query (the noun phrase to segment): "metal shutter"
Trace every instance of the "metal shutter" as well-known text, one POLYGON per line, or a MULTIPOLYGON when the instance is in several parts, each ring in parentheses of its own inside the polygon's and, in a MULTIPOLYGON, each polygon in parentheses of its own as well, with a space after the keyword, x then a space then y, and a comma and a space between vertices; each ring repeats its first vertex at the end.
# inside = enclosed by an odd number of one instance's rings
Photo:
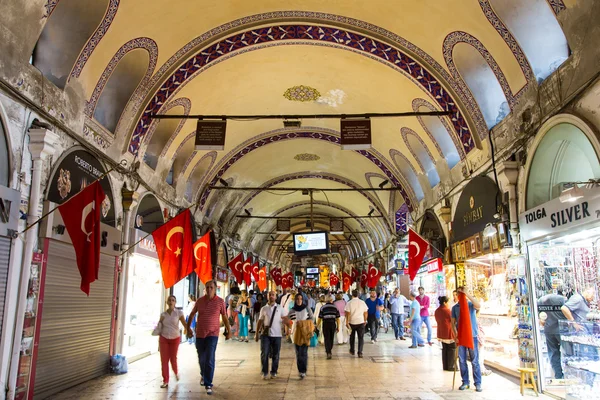
POLYGON ((3 329, 3 320, 5 304, 6 286, 7 288, 8 274, 9 263, 11 244, 11 239, 4 237, 0 237, 0 338, 2 337, 3 329))
POLYGON ((89 298, 80 289, 80 277, 77 266, 75 253, 72 245, 50 240, 49 245, 45 283, 40 336, 36 369, 34 399, 43 399, 60 391, 100 376, 108 372, 115 262, 115 257, 101 254, 100 259, 99 279, 91 284, 89 298))

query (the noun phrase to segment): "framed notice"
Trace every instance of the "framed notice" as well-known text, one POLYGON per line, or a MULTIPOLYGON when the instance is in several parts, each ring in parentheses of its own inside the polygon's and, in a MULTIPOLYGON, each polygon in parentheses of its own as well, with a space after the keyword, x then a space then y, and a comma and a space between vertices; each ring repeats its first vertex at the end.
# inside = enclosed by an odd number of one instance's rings
POLYGON ((482 252, 485 253, 489 252, 490 248, 490 241, 489 237, 483 236, 482 237, 482 252))
POLYGON ((466 245, 466 241, 462 241, 464 242, 461 242, 461 251, 462 259, 466 259, 467 258, 466 245))
POLYGON ((470 239, 470 245, 471 255, 475 255, 477 251, 476 250, 476 246, 475 239, 470 239))
POLYGON ((342 150, 365 150, 371 148, 371 123, 370 119, 340 119, 340 126, 341 140, 340 142, 342 150))
POLYGON ((480 235, 478 235, 475 237, 476 253, 477 255, 481 254, 481 239, 480 235))
POLYGON ((498 250, 499 246, 498 234, 494 234, 491 238, 492 250, 498 250))
POLYGON ((198 120, 195 141, 195 150, 224 150, 226 128, 226 121, 222 120, 198 120))

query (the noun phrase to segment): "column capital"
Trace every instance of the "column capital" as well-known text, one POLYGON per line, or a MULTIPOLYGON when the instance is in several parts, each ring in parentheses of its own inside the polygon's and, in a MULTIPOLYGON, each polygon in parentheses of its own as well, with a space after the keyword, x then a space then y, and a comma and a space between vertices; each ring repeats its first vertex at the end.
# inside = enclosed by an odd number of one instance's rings
POLYGON ((40 159, 44 160, 46 158, 53 155, 56 149, 55 146, 58 142, 59 136, 54 132, 44 128, 33 128, 28 131, 30 139, 28 147, 33 160, 40 159))
POLYGON ((121 191, 122 197, 122 203, 124 211, 129 211, 137 204, 139 197, 139 193, 133 190, 130 190, 124 185, 121 191))
POLYGON ((512 185, 516 185, 517 180, 519 173, 519 163, 515 161, 504 161, 497 164, 497 168, 498 178, 504 187, 505 186, 512 185))

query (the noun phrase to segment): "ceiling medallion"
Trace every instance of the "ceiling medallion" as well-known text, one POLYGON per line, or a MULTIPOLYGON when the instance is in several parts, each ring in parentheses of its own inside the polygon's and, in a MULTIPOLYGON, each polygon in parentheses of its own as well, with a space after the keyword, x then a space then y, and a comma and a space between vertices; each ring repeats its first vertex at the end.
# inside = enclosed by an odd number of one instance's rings
POLYGON ((287 99, 291 101, 299 101, 304 102, 311 101, 315 101, 320 98, 321 94, 317 89, 309 87, 310 86, 299 85, 287 89, 283 95, 287 99))
POLYGON ((316 161, 320 159, 320 157, 319 156, 315 154, 305 153, 300 153, 302 154, 297 154, 294 158, 295 160, 300 161, 316 161))

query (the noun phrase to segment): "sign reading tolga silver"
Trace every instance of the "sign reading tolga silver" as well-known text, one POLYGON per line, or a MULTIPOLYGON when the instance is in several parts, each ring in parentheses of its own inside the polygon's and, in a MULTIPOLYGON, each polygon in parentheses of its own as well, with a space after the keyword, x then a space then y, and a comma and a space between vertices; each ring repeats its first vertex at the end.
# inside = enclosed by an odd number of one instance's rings
POLYGON ((564 232, 569 230, 591 222, 600 220, 600 188, 594 188, 590 189, 581 189, 585 196, 575 201, 563 203, 557 198, 541 205, 522 214, 519 219, 520 230, 521 236, 525 241, 559 233, 564 232))

